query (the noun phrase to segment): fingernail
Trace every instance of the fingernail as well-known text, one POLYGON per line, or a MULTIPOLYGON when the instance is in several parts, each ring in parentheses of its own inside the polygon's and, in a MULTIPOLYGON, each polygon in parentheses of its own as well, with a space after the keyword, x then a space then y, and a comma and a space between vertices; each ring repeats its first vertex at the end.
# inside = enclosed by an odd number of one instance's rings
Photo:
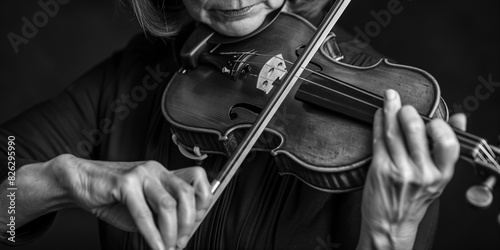
POLYGON ((396 92, 394 90, 390 89, 388 89, 387 91, 386 89, 385 96, 386 100, 392 100, 396 98, 396 92))
POLYGON ((178 246, 183 249, 184 248, 185 248, 187 244, 189 239, 188 236, 184 236, 180 238, 178 242, 178 246))
POLYGON ((157 249, 164 250, 165 248, 165 247, 162 242, 157 242, 157 249))

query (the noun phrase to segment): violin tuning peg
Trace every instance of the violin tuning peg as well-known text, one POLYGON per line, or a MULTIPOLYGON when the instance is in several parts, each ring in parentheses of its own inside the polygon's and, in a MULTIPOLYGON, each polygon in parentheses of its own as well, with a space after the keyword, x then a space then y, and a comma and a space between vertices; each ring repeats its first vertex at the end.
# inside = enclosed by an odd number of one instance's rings
POLYGON ((488 179, 481 184, 479 185, 475 185, 469 188, 466 193, 466 197, 470 204, 480 208, 485 208, 491 205, 493 198, 492 190, 495 184, 496 184, 496 180, 495 176, 489 176, 488 179))

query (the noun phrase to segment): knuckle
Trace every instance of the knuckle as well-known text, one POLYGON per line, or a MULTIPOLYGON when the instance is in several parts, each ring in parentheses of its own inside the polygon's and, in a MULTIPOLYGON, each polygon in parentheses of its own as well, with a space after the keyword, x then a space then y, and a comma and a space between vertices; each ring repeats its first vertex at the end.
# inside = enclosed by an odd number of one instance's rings
POLYGON ((202 178, 206 176, 206 174, 205 169, 199 166, 195 166, 191 168, 191 170, 196 179, 201 178, 202 178))
POLYGON ((443 127, 444 129, 447 125, 445 121, 441 119, 432 119, 428 124, 429 128, 434 134, 439 135, 443 134, 444 132, 443 127))
POLYGON ((412 161, 418 166, 422 165, 424 160, 425 160, 426 153, 429 152, 428 145, 425 145, 425 147, 420 146, 416 146, 415 144, 419 143, 417 138, 412 138, 413 142, 409 142, 410 139, 405 138, 407 144, 411 144, 415 145, 415 146, 412 147, 408 146, 406 152, 408 153, 409 161, 412 161))
POLYGON ((429 164, 430 159, 428 158, 430 154, 428 150, 429 149, 412 149, 409 153, 411 160, 415 166, 412 167, 424 167, 429 164))
POLYGON ((418 177, 412 172, 408 171, 403 171, 400 175, 400 179, 401 183, 409 184, 414 183, 418 183, 420 181, 418 177))
POLYGON ((442 183, 446 183, 446 181, 444 177, 440 172, 440 171, 433 167, 432 169, 424 169, 424 171, 420 174, 419 183, 422 187, 434 187, 439 184, 442 183))
POLYGON ((415 118, 410 118, 412 119, 408 119, 406 124, 405 125, 407 129, 408 133, 410 133, 415 134, 420 133, 424 130, 424 126, 423 122, 415 118))
POLYGON ((197 166, 196 167, 192 167, 190 170, 192 175, 194 179, 194 183, 198 183, 206 181, 208 182, 207 174, 204 168, 197 166))
POLYGON ((439 140, 439 142, 438 142, 442 147, 447 148, 453 148, 457 147, 458 149, 458 144, 457 139, 453 136, 442 136, 439 140))
POLYGON ((169 210, 175 210, 177 206, 177 201, 169 195, 162 195, 159 199, 158 203, 160 208, 162 209, 169 210))
POLYGON ((163 165, 157 161, 153 160, 149 160, 145 162, 143 162, 145 163, 140 165, 143 165, 148 168, 154 168, 159 167, 159 166, 163 168, 163 165))
POLYGON ((458 147, 458 141, 455 135, 452 130, 449 126, 444 120, 440 119, 434 119, 429 123, 429 127, 431 130, 434 141, 440 145, 446 147, 458 147))
POLYGON ((389 125, 385 131, 384 134, 386 139, 388 140, 392 140, 396 138, 397 138, 397 133, 396 129, 394 125, 389 125))
POLYGON ((139 165, 134 168, 125 172, 124 174, 120 176, 119 180, 117 181, 121 187, 122 186, 129 187, 137 185, 143 177, 147 175, 148 173, 147 169, 142 165, 139 165))
POLYGON ((139 164, 130 171, 128 172, 133 175, 135 174, 140 175, 140 176, 145 175, 149 172, 148 169, 148 165, 144 164, 139 164))
POLYGON ((195 192, 194 187, 186 183, 183 182, 179 184, 177 188, 178 192, 182 195, 190 196, 194 196, 195 192))
POLYGON ((388 175, 392 182, 396 183, 399 185, 418 185, 421 181, 421 176, 413 171, 408 171, 400 170, 398 171, 389 171, 388 175))
POLYGON ((430 174, 426 174, 428 175, 424 175, 420 178, 419 183, 422 186, 431 186, 438 182, 439 182, 440 178, 438 176, 430 174))
POLYGON ((120 181, 121 186, 132 186, 136 184, 137 182, 137 177, 133 172, 129 172, 121 176, 119 183, 120 181))
POLYGON ((418 111, 411 105, 403 105, 400 110, 399 109, 398 115, 400 118, 405 117, 411 117, 417 115, 418 115, 418 111))

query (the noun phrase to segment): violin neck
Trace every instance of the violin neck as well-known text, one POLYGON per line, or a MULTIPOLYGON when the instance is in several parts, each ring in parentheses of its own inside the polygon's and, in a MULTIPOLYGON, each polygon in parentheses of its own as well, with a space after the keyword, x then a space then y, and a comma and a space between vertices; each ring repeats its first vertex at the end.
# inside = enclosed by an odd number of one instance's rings
MULTIPOLYGON (((315 73, 316 76, 312 76, 308 81, 304 81, 298 89, 295 98, 300 101, 319 106, 328 110, 345 115, 372 126, 375 112, 384 105, 384 101, 383 97, 327 75, 320 73, 315 73), (324 80, 317 80, 320 78, 324 80)), ((460 151, 461 157, 468 161, 472 162, 496 174, 500 174, 500 166, 497 161, 496 154, 500 154, 500 149, 490 146, 485 139, 479 137, 455 128, 453 128, 461 147, 460 151)), ((425 123, 431 121, 431 118, 421 115, 425 123)))

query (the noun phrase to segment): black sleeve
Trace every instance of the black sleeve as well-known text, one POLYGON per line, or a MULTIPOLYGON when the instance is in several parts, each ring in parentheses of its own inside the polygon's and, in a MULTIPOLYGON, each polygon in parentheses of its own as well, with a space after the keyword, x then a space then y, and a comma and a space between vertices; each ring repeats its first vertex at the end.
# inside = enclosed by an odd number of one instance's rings
MULTIPOLYGON (((15 168, 18 169, 29 163, 44 162, 64 153, 68 153, 89 159, 96 158, 97 146, 89 143, 88 134, 84 132, 96 127, 100 116, 99 109, 103 84, 106 79, 113 77, 115 66, 120 60, 120 52, 109 59, 95 67, 78 79, 57 96, 26 111, 4 124, 0 125, 0 183, 6 180, 10 171, 7 164, 8 158, 8 138, 15 138, 15 157, 11 161, 15 161, 15 168)), ((0 242, 10 245, 23 245, 42 235, 50 226, 56 215, 56 211, 43 216, 15 230, 15 242, 8 241, 6 232, 0 232, 0 242)), ((4 202, 6 197, 0 198, 4 202)), ((12 184, 15 185, 15 179, 12 184)))
MULTIPOLYGON (((72 153, 72 149, 84 136, 81 131, 88 127, 95 126, 102 75, 106 71, 107 63, 103 63, 92 70, 76 81, 63 92, 56 97, 24 112, 6 123, 0 126, 0 159, 2 163, 0 170, 0 181, 5 181, 10 171, 7 167, 8 155, 8 138, 14 138, 15 150, 9 150, 16 154, 9 161, 15 163, 15 168, 18 169, 27 164, 47 161, 63 153, 72 153)), ((22 245, 42 235, 50 226, 55 217, 55 212, 41 217, 15 230, 15 243, 4 238, 11 235, 2 232, 0 241, 9 245, 22 245)), ((87 147, 82 155, 92 159, 94 150, 87 147)), ((9 179, 9 187, 15 185, 15 180, 9 179)))
MULTIPOLYGON (((4 181, 8 177, 7 158, 8 154, 7 141, 9 136, 15 137, 15 153, 16 169, 31 163, 47 161, 59 155, 67 153, 86 159, 99 159, 107 157, 100 150, 106 147, 108 138, 103 135, 98 136, 95 131, 104 131, 109 128, 110 120, 120 120, 122 114, 113 106, 118 101, 138 83, 142 83, 141 79, 155 69, 148 66, 164 61, 170 50, 167 49, 170 44, 158 39, 146 38, 143 33, 132 39, 126 47, 92 69, 74 82, 57 96, 26 111, 11 120, 0 126, 0 181, 4 181)), ((21 227, 16 229, 16 241, 14 245, 22 245, 42 235, 50 226, 55 217, 55 212, 41 217, 21 227)), ((4 239, 6 232, 0 232, 0 242, 12 244, 4 239)), ((153 73, 152 77, 161 77, 153 73)))

